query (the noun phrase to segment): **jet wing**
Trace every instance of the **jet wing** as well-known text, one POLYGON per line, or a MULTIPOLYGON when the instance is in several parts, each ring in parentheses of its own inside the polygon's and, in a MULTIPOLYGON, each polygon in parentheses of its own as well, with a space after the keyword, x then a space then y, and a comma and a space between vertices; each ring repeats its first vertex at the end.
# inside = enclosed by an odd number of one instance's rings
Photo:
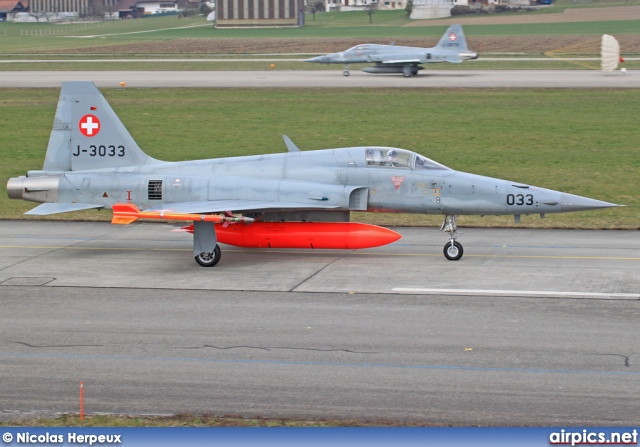
POLYGON ((190 214, 219 213, 229 211, 235 212, 252 211, 298 210, 321 210, 338 209, 339 205, 322 204, 321 202, 316 204, 291 202, 269 201, 235 200, 216 200, 214 201, 204 201, 184 202, 166 203, 161 206, 146 209, 143 211, 169 211, 190 214))
POLYGON ((392 52, 376 54, 370 56, 370 60, 377 63, 384 64, 394 65, 401 64, 415 64, 425 62, 421 58, 421 54, 417 52, 413 51, 406 51, 404 52, 392 52))
POLYGON ((402 64, 417 63, 421 63, 421 59, 412 58, 414 59, 405 59, 385 60, 379 61, 380 63, 385 64, 402 64))
POLYGON ((67 212, 70 212, 88 209, 99 209, 105 207, 102 205, 91 204, 81 203, 42 203, 36 207, 25 213, 25 214, 30 215, 48 215, 67 212))

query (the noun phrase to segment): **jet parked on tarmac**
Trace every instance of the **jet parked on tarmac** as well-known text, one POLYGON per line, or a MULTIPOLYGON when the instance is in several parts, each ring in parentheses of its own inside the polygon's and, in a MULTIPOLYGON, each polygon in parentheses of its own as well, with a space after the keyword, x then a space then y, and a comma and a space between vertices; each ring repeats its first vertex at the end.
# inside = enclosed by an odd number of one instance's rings
POLYGON ((432 48, 428 48, 373 44, 361 44, 342 52, 332 53, 308 59, 304 62, 346 64, 342 75, 349 76, 350 72, 349 64, 375 62, 375 66, 367 67, 362 70, 373 74, 387 73, 402 73, 406 78, 415 75, 422 69, 421 64, 442 62, 457 63, 478 58, 478 54, 468 50, 466 40, 461 25, 455 24, 448 28, 436 46, 432 48))
POLYGON ((201 266, 217 265, 222 254, 217 242, 244 247, 357 249, 384 245, 399 239, 400 235, 389 229, 349 221, 351 211, 433 214, 445 216, 441 229, 450 234, 442 252, 448 260, 459 260, 464 252, 457 239, 456 215, 514 215, 518 222, 521 214, 540 214, 590 210, 618 206, 610 203, 524 184, 456 171, 412 151, 390 147, 368 146, 302 151, 285 135, 286 153, 175 162, 165 162, 150 157, 141 150, 95 85, 88 80, 63 83, 43 168, 9 180, 7 186, 8 197, 42 203, 25 214, 44 215, 88 209, 112 209, 114 224, 127 224, 141 218, 185 221, 190 222, 183 230, 193 233, 194 257, 201 266))

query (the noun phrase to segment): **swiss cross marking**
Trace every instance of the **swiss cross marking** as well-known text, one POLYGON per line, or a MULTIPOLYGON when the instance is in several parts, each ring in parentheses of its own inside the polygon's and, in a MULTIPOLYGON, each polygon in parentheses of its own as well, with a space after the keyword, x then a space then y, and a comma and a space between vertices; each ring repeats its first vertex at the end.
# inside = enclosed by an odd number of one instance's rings
POLYGON ((449 38, 450 41, 454 41, 457 40, 457 36, 453 33, 450 33, 449 38))
POLYGON ((79 122, 79 129, 82 134, 87 137, 91 137, 95 136, 99 133, 100 129, 100 122, 98 118, 93 115, 89 114, 82 117, 79 122))
POLYGON ((393 183, 396 190, 400 190, 399 189, 403 182, 405 178, 405 176, 391 176, 391 179, 393 183))

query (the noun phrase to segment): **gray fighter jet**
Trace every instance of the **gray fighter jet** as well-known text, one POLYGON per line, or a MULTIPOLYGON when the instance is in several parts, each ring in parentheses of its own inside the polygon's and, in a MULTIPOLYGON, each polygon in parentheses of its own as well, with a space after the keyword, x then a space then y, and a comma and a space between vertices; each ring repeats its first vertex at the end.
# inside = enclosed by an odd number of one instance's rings
POLYGON ((305 62, 346 64, 342 75, 349 76, 350 64, 375 62, 375 66, 363 68, 364 72, 377 74, 392 73, 402 73, 406 78, 415 75, 422 69, 421 64, 442 62, 457 63, 478 58, 478 54, 468 50, 466 40, 461 25, 455 24, 448 28, 436 46, 432 48, 428 48, 373 44, 361 44, 342 52, 332 53, 304 60, 305 62))
POLYGON ((389 229, 349 221, 351 211, 432 214, 445 216, 441 229, 450 234, 443 251, 448 260, 459 260, 464 252, 457 239, 456 215, 514 215, 517 222, 522 215, 590 210, 618 206, 610 203, 515 182, 456 171, 412 151, 389 147, 368 146, 302 151, 288 138, 284 137, 288 152, 276 154, 175 162, 165 162, 152 158, 142 151, 94 84, 88 80, 63 83, 43 168, 9 180, 6 188, 10 198, 42 203, 25 214, 44 215, 88 209, 113 209, 113 223, 127 224, 141 218, 180 220, 194 222, 183 230, 194 233, 194 257, 201 266, 214 266, 221 258, 218 242, 244 247, 301 248, 363 248, 381 245, 397 240, 400 236, 389 229))

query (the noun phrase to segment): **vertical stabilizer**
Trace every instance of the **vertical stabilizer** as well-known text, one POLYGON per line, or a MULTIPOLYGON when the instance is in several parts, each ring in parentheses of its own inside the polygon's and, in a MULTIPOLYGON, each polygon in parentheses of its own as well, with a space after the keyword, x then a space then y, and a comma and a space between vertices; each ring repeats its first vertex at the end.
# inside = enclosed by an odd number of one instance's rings
POLYGON ((45 159, 43 171, 63 171, 112 168, 141 165, 156 161, 144 153, 139 147, 93 82, 89 81, 72 81, 63 83, 45 159))
POLYGON ((435 48, 445 50, 449 50, 468 51, 467 45, 462 26, 458 24, 453 24, 447 29, 441 38, 438 44, 435 48))

